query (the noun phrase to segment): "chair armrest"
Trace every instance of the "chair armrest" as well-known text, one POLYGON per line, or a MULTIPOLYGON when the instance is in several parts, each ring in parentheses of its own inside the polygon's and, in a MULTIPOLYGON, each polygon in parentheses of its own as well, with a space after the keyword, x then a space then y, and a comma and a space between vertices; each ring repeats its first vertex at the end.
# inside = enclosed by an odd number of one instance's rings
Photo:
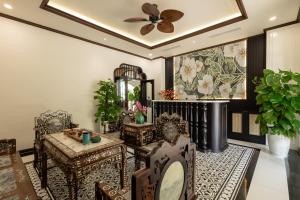
POLYGON ((71 122, 70 125, 71 130, 73 128, 78 128, 79 126, 79 124, 71 122))
POLYGON ((127 188, 119 191, 117 191, 111 186, 107 183, 105 182, 100 181, 102 182, 96 182, 95 185, 95 199, 98 200, 111 200, 115 199, 122 200, 128 200, 122 195, 128 190, 127 188))
POLYGON ((11 153, 15 153, 16 151, 16 139, 2 139, 4 140, 0 140, 0 154, 4 154, 9 153, 9 154, 11 153))

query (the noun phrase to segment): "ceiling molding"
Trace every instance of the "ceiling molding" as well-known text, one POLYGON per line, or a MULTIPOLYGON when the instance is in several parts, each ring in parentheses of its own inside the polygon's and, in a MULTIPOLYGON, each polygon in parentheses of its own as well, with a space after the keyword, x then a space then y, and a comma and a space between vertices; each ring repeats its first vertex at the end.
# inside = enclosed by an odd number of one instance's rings
POLYGON ((289 26, 295 24, 300 23, 300 22, 298 19, 296 20, 282 24, 281 24, 267 28, 264 29, 264 33, 265 32, 275 29, 280 28, 287 26, 289 26))
POLYGON ((201 34, 217 29, 234 23, 247 19, 248 18, 242 17, 244 16, 240 16, 235 18, 216 24, 211 26, 200 30, 183 36, 177 38, 173 40, 171 40, 161 43, 157 45, 152 46, 152 49, 158 48, 172 43, 177 42, 181 40, 185 39, 201 34))
MULTIPOLYGON (((220 46, 221 46, 234 43, 239 42, 245 40, 246 40, 251 37, 245 37, 247 38, 243 38, 227 42, 211 46, 199 49, 197 49, 192 51, 181 53, 170 57, 175 57, 188 54, 193 53, 195 52, 204 50, 217 47, 220 46)), ((258 36, 256 35, 254 36, 250 36, 253 37, 258 36)), ((261 35, 260 33, 259 35, 261 35)))
POLYGON ((295 24, 300 23, 300 7, 299 7, 297 16, 295 20, 293 21, 292 21, 285 23, 270 27, 264 29, 265 34, 266 32, 274 29, 281 28, 287 26, 289 26, 295 24))
POLYGON ((198 49, 191 51, 182 53, 172 56, 164 57, 162 56, 154 58, 155 59, 160 58, 164 59, 171 58, 178 56, 179 56, 192 53, 195 52, 204 50, 216 47, 225 45, 234 43, 250 39, 251 38, 261 36, 265 36, 265 33, 261 33, 263 34, 259 34, 243 38, 227 42, 211 46, 210 46, 203 48, 198 49))
POLYGON ((107 48, 134 56, 148 60, 155 60, 133 53, 120 49, 107 45, 94 41, 78 36, 65 32, 49 27, 39 24, 29 21, 19 18, 9 15, 2 13, 0 13, 0 17, 6 18, 12 20, 25 24, 32 26, 49 31, 59 34, 76 39, 93 44, 99 46, 107 48))
POLYGON ((153 49, 161 47, 182 40, 201 34, 232 24, 246 19, 248 18, 244 5, 242 0, 236 0, 236 2, 240 11, 241 15, 241 16, 233 18, 217 24, 207 27, 191 33, 164 42, 151 46, 147 45, 143 43, 130 38, 116 32, 107 29, 97 25, 70 14, 58 9, 48 5, 49 1, 50 0, 42 0, 42 2, 40 6, 40 8, 52 13, 53 13, 81 24, 97 30, 111 35, 113 36, 124 40, 147 49, 153 49))
MULTIPOLYGON (((94 41, 78 36, 68 33, 49 27, 39 24, 23 19, 2 13, 0 13, 0 17, 6 18, 12 20, 25 24, 32 26, 49 31, 69 37, 76 39, 93 44, 99 46, 107 48, 127 54, 141 58, 148 60, 165 59, 167 58, 163 56, 161 56, 150 58, 146 57, 133 53, 107 45, 94 41)), ((178 56, 190 53, 201 50, 204 50, 210 48, 216 47, 216 46, 228 44, 240 41, 253 37, 257 36, 259 35, 256 35, 236 40, 216 45, 203 48, 175 55, 170 57, 178 56)), ((296 20, 282 24, 264 29, 264 34, 268 31, 274 29, 298 23, 300 23, 300 8, 299 6, 299 11, 296 20)))

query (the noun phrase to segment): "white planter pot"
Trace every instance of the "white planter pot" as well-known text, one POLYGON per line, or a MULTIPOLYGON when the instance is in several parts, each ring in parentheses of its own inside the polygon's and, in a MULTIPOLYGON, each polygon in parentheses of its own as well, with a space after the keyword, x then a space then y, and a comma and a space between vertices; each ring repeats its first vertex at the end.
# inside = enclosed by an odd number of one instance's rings
POLYGON ((267 137, 268 141, 269 149, 271 153, 278 157, 283 158, 287 157, 289 151, 290 145, 290 138, 288 138, 284 136, 278 135, 274 135, 268 134, 267 137))

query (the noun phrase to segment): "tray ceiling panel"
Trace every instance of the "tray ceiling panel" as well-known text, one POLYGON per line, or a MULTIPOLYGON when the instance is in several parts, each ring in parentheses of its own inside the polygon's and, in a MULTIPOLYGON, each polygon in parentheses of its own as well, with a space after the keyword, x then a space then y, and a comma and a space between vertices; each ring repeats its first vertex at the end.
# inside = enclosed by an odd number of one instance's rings
POLYGON ((152 4, 157 4, 160 11, 167 9, 174 9, 182 11, 185 15, 180 20, 174 23, 175 29, 174 33, 163 33, 156 30, 143 37, 140 33, 140 28, 150 22, 127 23, 123 20, 132 17, 143 17, 148 18, 148 16, 142 12, 141 6, 145 3, 145 1, 135 0, 118 0, 110 1, 88 0, 83 1, 81 0, 50 0, 47 5, 51 7, 101 27, 148 46, 154 46, 159 44, 194 32, 238 17, 242 15, 236 0, 165 0, 160 0, 148 1, 152 4))

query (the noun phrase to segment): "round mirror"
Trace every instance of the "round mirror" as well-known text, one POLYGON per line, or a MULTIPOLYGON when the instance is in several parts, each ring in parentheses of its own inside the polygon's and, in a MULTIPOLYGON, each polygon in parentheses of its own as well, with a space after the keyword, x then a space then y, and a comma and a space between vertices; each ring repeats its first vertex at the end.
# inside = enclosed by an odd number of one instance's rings
POLYGON ((159 199, 162 200, 177 200, 180 198, 184 184, 184 170, 183 165, 178 161, 174 161, 169 167, 165 173, 161 183, 161 185, 159 193, 159 199))

